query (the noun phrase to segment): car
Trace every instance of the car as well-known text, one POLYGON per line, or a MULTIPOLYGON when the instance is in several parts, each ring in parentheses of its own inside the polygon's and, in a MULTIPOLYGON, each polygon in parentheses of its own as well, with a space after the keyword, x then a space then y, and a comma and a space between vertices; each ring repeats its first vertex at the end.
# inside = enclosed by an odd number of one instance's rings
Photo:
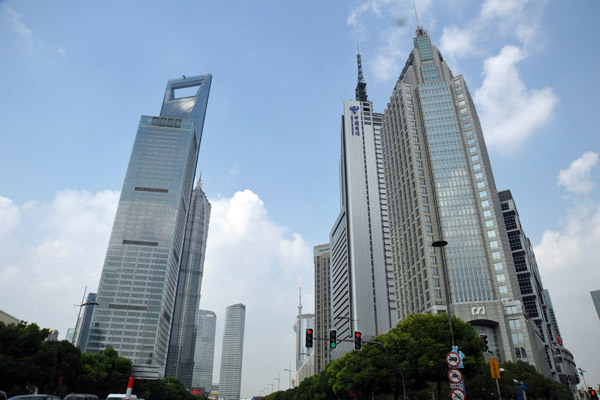
POLYGON ((90 394, 71 393, 66 396, 65 396, 63 400, 98 400, 98 396, 91 394, 90 394))
POLYGON ((61 398, 57 396, 53 395, 43 394, 30 394, 26 395, 20 395, 14 396, 8 399, 9 400, 61 400, 61 398))

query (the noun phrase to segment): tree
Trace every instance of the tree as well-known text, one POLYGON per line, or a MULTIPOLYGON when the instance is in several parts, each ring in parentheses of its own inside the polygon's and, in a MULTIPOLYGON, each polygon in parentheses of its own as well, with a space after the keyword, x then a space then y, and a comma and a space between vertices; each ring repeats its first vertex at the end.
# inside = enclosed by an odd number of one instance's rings
POLYGON ((82 360, 82 374, 78 382, 77 391, 81 392, 97 394, 101 398, 106 398, 109 393, 123 393, 127 387, 128 379, 131 374, 132 361, 124 357, 120 357, 115 349, 111 347, 107 347, 102 353, 83 353, 81 358, 82 360))

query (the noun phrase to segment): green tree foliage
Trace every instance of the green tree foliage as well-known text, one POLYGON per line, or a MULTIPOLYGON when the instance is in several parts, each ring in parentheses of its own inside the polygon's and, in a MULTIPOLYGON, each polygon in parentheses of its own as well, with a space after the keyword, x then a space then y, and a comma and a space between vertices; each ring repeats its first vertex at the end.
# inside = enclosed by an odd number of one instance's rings
POLYGON ((159 380, 136 380, 134 383, 133 391, 137 396, 145 399, 146 400, 200 400, 207 397, 201 396, 195 396, 190 393, 181 382, 179 379, 170 377, 159 380))
POLYGON ((131 374, 132 364, 130 360, 124 357, 119 357, 117 351, 111 347, 107 347, 102 353, 84 353, 81 355, 82 369, 82 373, 78 381, 73 390, 79 392, 96 394, 100 398, 104 398, 111 393, 124 393, 127 387, 128 379, 131 374))
POLYGON ((573 399, 573 395, 567 386, 546 377, 541 374, 531 365, 519 360, 515 363, 511 362, 506 362, 501 365, 504 370, 501 374, 500 384, 503 397, 508 396, 514 396, 515 392, 513 380, 521 381, 527 385, 527 389, 526 393, 528 400, 546 399, 547 400, 569 400, 573 399))

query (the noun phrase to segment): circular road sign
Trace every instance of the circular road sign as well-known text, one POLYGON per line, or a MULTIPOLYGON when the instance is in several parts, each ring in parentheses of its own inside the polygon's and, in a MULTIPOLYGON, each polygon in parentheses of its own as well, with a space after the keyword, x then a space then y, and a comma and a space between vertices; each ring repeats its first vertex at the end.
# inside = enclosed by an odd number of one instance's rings
POLYGON ((451 383, 455 383, 456 384, 460 383, 463 379, 462 372, 458 369, 450 369, 448 372, 448 377, 451 383))
POLYGON ((461 359, 460 355, 458 353, 454 352, 449 352, 446 357, 446 361, 448 366, 452 368, 456 367, 460 365, 461 359))
POLYGON ((465 400, 466 396, 464 392, 462 390, 458 389, 453 389, 451 392, 451 399, 454 400, 465 400))

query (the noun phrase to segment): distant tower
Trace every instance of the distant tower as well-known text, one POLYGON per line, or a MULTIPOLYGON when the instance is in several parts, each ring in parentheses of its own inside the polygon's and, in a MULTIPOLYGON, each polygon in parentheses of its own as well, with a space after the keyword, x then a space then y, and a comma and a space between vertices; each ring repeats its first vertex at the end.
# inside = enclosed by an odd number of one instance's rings
POLYGON ((305 345, 305 341, 306 329, 310 328, 314 329, 315 326, 314 321, 314 314, 303 314, 302 311, 301 290, 302 286, 300 277, 299 284, 299 299, 297 320, 294 324, 294 330, 296 333, 296 344, 295 348, 296 356, 296 371, 300 370, 302 366, 312 352, 314 348, 307 348, 305 345))
POLYGON ((80 321, 77 322, 76 330, 73 339, 73 343, 80 348, 81 352, 86 352, 87 342, 92 319, 94 309, 97 304, 96 302, 97 298, 97 293, 89 293, 87 297, 80 321))
POLYGON ((192 388, 202 388, 204 393, 208 392, 212 385, 214 354, 215 342, 216 322, 217 318, 215 312, 204 310, 199 310, 198 315, 198 321, 195 350, 194 351, 194 370, 192 384, 192 388))
POLYGON ((236 304, 231 306, 227 307, 226 312, 221 362, 219 386, 219 397, 225 400, 240 400, 240 394, 242 369, 243 347, 246 306, 242 304, 236 304))
POLYGON ((188 216, 177 289, 168 354, 166 375, 178 378, 187 388, 191 390, 194 365, 194 349, 196 341, 196 330, 206 248, 211 206, 202 188, 201 180, 198 180, 192 194, 188 216))
MULTIPOLYGON (((352 338, 354 331, 361 331, 367 340, 390 330, 396 323, 395 298, 389 240, 389 227, 385 177, 383 168, 381 127, 383 114, 374 113, 372 103, 367 100, 366 87, 362 73, 362 61, 358 53, 358 81, 356 89, 356 100, 344 100, 341 138, 340 183, 340 213, 330 234, 331 256, 330 282, 331 292, 331 328, 335 328, 339 339, 352 338)), ((340 342, 338 347, 332 351, 332 358, 338 358, 353 347, 350 342, 340 342)))
POLYGON ((592 299, 593 302, 599 318, 600 318, 600 290, 596 290, 590 292, 592 299))
MULTIPOLYGON (((331 326, 331 312, 330 307, 331 301, 330 278, 330 268, 331 252, 329 244, 323 244, 314 247, 315 289, 315 336, 323 338, 328 338, 328 333, 331 326)), ((330 361, 330 353, 328 341, 322 340, 318 340, 314 342, 315 356, 315 373, 319 373, 324 370, 327 365, 330 361)))

